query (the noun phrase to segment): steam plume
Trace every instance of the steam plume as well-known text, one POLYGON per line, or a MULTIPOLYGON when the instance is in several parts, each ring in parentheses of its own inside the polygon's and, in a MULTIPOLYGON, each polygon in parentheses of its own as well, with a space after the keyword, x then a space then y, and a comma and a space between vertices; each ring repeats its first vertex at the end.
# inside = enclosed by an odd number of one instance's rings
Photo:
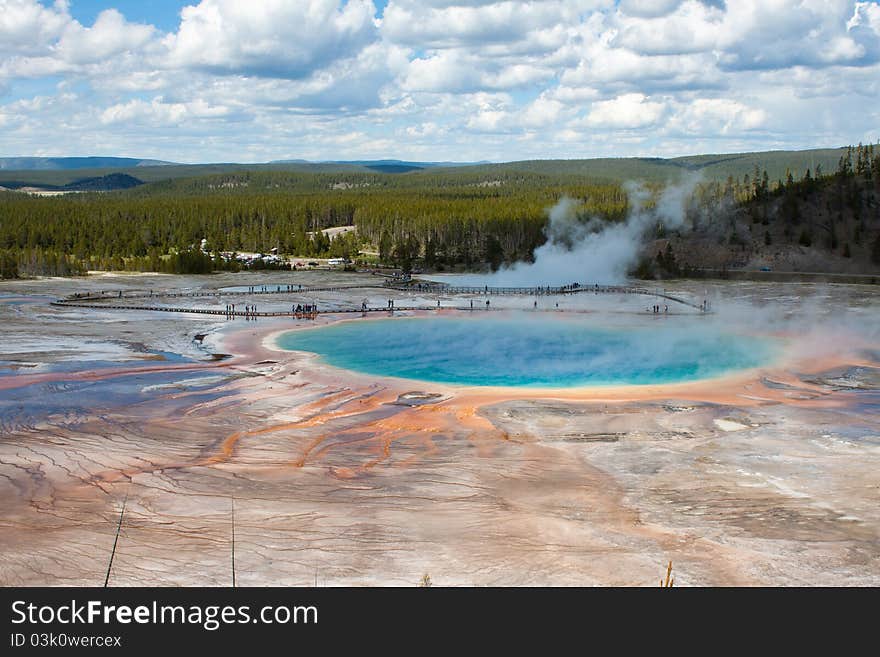
POLYGON ((647 232, 661 220, 667 229, 679 229, 685 225, 686 205, 699 179, 692 175, 679 184, 667 186, 659 197, 654 208, 649 210, 644 206, 650 197, 649 191, 636 183, 625 184, 629 202, 629 214, 624 222, 607 222, 597 218, 585 220, 577 215, 577 202, 565 196, 549 210, 549 222, 544 230, 548 241, 534 251, 534 263, 522 262, 503 268, 494 274, 479 277, 479 284, 517 286, 548 285, 563 285, 575 282, 590 284, 614 284, 624 282, 628 271, 635 265, 647 232))

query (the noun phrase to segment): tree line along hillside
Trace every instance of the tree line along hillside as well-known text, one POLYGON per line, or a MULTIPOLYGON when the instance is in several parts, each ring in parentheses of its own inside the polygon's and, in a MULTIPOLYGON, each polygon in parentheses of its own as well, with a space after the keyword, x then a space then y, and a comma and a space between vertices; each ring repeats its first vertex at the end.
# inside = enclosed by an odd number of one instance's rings
POLYGON ((880 273, 880 156, 872 146, 846 149, 833 173, 825 175, 819 166, 814 173, 808 169, 798 178, 790 170, 784 178, 771 182, 766 172, 754 171, 739 181, 732 180, 702 186, 699 195, 723 199, 713 220, 697 219, 686 232, 669 235, 653 244, 654 252, 641 264, 642 274, 685 275, 693 268, 731 269, 736 268, 759 268, 805 271, 835 271, 841 273, 880 273))
MULTIPOLYGON (((540 160, 448 166, 400 162, 396 167, 392 161, 334 162, 285 161, 262 164, 219 163, 215 164, 172 164, 152 165, 150 160, 141 160, 137 166, 111 166, 109 162, 124 162, 127 158, 59 158, 94 163, 92 168, 69 168, 65 166, 47 168, 15 167, 17 161, 49 158, 0 158, 0 187, 9 187, 10 182, 33 187, 62 187, 81 178, 97 178, 114 173, 126 174, 148 183, 219 176, 243 176, 247 179, 254 174, 282 174, 276 178, 263 178, 274 190, 291 183, 297 185, 310 174, 368 174, 380 171, 401 173, 406 175, 384 176, 383 185, 413 187, 457 183, 461 176, 482 177, 505 176, 510 174, 578 177, 596 181, 619 182, 634 180, 653 182, 672 182, 689 172, 699 172, 705 181, 724 181, 729 175, 739 179, 756 167, 767 171, 772 179, 782 178, 787 170, 798 171, 820 167, 828 171, 833 170, 846 149, 814 149, 802 151, 776 151, 688 156, 668 159, 643 157, 540 160)), ((252 182, 256 187, 262 180, 258 178, 252 182)))
MULTIPOLYGON (((596 180, 566 173, 475 168, 439 169, 399 175, 357 172, 239 171, 157 182, 118 192, 39 197, 10 192, 0 193, 0 272, 1 276, 78 274, 89 269, 184 272, 200 272, 240 266, 220 253, 270 251, 301 256, 357 257, 359 251, 377 251, 380 261, 406 268, 418 263, 433 268, 475 268, 531 259, 534 249, 543 243, 548 208, 564 195, 579 200, 579 213, 612 222, 625 219, 628 209, 627 195, 620 183, 596 180), (354 224, 358 231, 329 239, 320 230, 354 224)), ((697 188, 691 215, 695 235, 709 235, 734 250, 750 243, 810 243, 811 248, 824 248, 880 265, 877 187, 880 176, 880 155, 873 146, 844 149, 833 172, 826 174, 821 165, 814 170, 792 171, 776 180, 757 166, 741 177, 705 182, 697 188), (748 217, 748 235, 743 234, 744 215, 748 217)), ((663 185, 653 181, 647 188, 656 193, 663 185)))

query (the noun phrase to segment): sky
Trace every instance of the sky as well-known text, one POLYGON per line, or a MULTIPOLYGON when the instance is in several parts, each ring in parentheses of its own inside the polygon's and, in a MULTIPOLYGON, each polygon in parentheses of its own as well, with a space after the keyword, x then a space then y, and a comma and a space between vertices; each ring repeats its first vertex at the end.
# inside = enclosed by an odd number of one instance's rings
POLYGON ((336 160, 393 158, 426 161, 508 161, 524 159, 678 155, 839 146, 880 140, 880 3, 873 1, 821 0, 548 0, 521 2, 486 0, 204 0, 190 3, 167 0, 0 0, 0 156, 118 155, 184 162, 261 162, 283 159, 336 160))

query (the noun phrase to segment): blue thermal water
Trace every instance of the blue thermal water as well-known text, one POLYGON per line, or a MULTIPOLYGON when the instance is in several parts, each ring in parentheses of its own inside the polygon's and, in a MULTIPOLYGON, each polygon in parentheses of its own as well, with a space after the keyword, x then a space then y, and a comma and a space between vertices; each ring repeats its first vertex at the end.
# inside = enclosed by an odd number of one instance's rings
POLYGON ((0 359, 0 376, 13 375, 28 375, 32 374, 77 372, 87 370, 118 368, 164 363, 194 363, 194 359, 172 352, 150 349, 145 349, 140 353, 152 355, 158 358, 143 359, 127 356, 120 360, 73 360, 48 363, 29 361, 15 361, 0 359))
POLYGON ((330 365, 370 374, 465 385, 500 386, 564 387, 669 383, 713 377, 731 371, 765 364, 772 358, 777 346, 773 341, 721 332, 717 328, 656 322, 636 327, 606 327, 587 319, 553 319, 514 316, 486 318, 414 318, 344 322, 327 327, 288 332, 279 337, 278 344, 283 349, 314 352, 330 365))
POLYGON ((125 408, 130 412, 133 407, 143 402, 162 400, 165 413, 176 407, 183 408, 187 405, 210 401, 232 393, 221 386, 228 377, 218 377, 216 372, 179 371, 133 373, 97 380, 61 380, 37 383, 15 388, 0 389, 0 433, 34 425, 52 416, 63 415, 73 418, 84 417, 112 409, 125 408), (181 390, 189 391, 187 395, 169 394, 181 390))

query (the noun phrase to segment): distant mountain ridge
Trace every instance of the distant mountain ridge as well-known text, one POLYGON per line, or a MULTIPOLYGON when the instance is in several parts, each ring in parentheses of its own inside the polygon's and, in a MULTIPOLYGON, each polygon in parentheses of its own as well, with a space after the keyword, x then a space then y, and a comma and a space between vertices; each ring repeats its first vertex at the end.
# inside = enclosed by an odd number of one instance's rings
POLYGON ((170 165, 174 163, 159 160, 118 157, 97 157, 88 156, 84 157, 14 157, 0 158, 0 170, 60 170, 114 168, 123 168, 170 165))
POLYGON ((663 184, 677 180, 689 173, 697 174, 705 181, 723 182, 729 177, 739 180, 766 171, 771 182, 785 180, 789 171, 798 180, 808 169, 815 175, 819 167, 825 172, 836 170, 840 157, 846 154, 846 148, 825 148, 799 151, 769 151, 695 155, 672 158, 640 157, 525 160, 493 163, 480 162, 466 163, 390 159, 335 161, 280 160, 266 163, 228 163, 176 164, 148 159, 79 157, 61 158, 0 158, 0 187, 32 186, 41 188, 64 187, 86 177, 97 178, 116 173, 126 174, 146 183, 153 183, 220 175, 242 176, 248 173, 288 173, 294 175, 394 175, 406 178, 411 176, 482 177, 491 182, 499 177, 525 175, 558 176, 608 182, 641 181, 663 184))
POLYGON ((394 159, 364 160, 331 160, 311 161, 303 159, 290 159, 286 160, 277 160, 269 162, 270 165, 287 164, 305 164, 328 165, 355 166, 382 173, 403 173, 425 169, 443 167, 459 167, 474 166, 491 163, 489 161, 467 162, 432 161, 428 162, 418 161, 410 161, 394 159))

